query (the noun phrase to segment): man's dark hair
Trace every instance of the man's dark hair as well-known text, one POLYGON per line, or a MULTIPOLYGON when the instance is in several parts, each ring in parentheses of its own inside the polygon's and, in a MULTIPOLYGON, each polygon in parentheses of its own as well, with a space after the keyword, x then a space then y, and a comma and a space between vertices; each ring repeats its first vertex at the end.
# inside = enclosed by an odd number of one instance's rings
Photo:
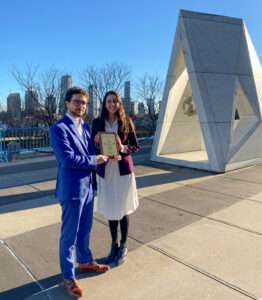
POLYGON ((79 94, 88 98, 89 98, 89 96, 88 92, 83 89, 79 87, 75 86, 76 87, 72 87, 67 90, 65 97, 65 102, 70 102, 73 96, 73 95, 78 94, 79 94))

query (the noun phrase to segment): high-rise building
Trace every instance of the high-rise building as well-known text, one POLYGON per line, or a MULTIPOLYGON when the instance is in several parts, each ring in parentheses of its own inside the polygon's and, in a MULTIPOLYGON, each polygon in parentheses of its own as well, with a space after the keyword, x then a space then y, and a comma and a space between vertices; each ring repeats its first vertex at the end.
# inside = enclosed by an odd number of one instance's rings
POLYGON ((139 102, 138 105, 138 114, 141 116, 145 115, 145 107, 143 102, 139 102))
POLYGON ((45 106, 49 113, 56 113, 57 107, 56 101, 56 97, 53 95, 48 95, 45 100, 45 106))
POLYGON ((130 99, 131 98, 130 95, 131 97, 131 92, 130 81, 126 81, 124 85, 124 98, 128 99, 128 98, 130 99))
POLYGON ((64 102, 66 93, 68 89, 72 87, 72 77, 69 75, 65 75, 61 77, 60 94, 59 109, 59 113, 62 114, 65 112, 65 104, 64 102))
POLYGON ((19 93, 12 93, 8 95, 7 100, 7 111, 11 116, 13 118, 20 119, 21 117, 21 98, 19 93))
POLYGON ((88 104, 87 113, 90 117, 94 118, 98 117, 99 113, 99 102, 96 91, 96 86, 92 85, 90 85, 88 89, 89 97, 88 104))
POLYGON ((130 114, 133 115, 133 116, 138 114, 138 102, 134 101, 131 101, 131 110, 130 114))
POLYGON ((155 103, 154 99, 150 98, 149 98, 146 100, 148 113, 150 115, 155 115, 156 111, 155 107, 155 103))
POLYGON ((39 107, 39 102, 38 95, 37 91, 32 88, 28 88, 25 93, 25 110, 26 114, 31 114, 35 112, 39 107))
POLYGON ((127 114, 130 114, 131 112, 131 92, 130 81, 126 81, 124 85, 124 97, 122 99, 125 110, 127 114))

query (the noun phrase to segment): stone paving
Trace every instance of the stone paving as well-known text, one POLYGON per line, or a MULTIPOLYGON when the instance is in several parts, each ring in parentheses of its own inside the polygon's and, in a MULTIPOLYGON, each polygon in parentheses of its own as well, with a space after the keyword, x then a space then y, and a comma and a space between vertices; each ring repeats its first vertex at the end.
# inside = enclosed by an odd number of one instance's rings
MULTIPOLYGON (((165 165, 150 162, 147 155, 136 156, 136 175, 140 201, 139 209, 131 216, 131 223, 128 243, 130 252, 126 263, 102 275, 79 275, 81 286, 86 290, 83 299, 156 300, 168 299, 173 300, 230 300, 259 299, 262 293, 262 166, 260 165, 224 174, 217 174, 196 170, 165 165)), ((60 208, 54 196, 56 170, 54 158, 36 160, 24 161, 18 165, 0 166, 0 300, 12 299, 16 300, 25 299, 35 300, 48 299, 70 299, 65 293, 61 285, 62 279, 60 273, 58 259, 58 241, 60 226, 60 208)), ((99 215, 95 213, 92 235, 92 247, 95 257, 99 260, 107 255, 110 245, 109 233, 106 221, 99 215)))

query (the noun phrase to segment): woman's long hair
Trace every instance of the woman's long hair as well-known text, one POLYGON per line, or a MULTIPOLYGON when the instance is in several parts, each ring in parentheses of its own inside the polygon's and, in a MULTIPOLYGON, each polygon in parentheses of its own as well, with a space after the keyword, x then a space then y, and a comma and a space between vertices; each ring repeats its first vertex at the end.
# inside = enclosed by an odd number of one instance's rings
POLYGON ((119 104, 119 108, 116 113, 117 119, 119 120, 120 126, 120 131, 123 133, 129 133, 132 128, 133 127, 131 122, 126 114, 123 103, 120 96, 119 96, 117 92, 111 90, 107 92, 106 93, 103 99, 101 114, 101 118, 103 121, 108 120, 108 111, 106 107, 106 100, 109 95, 112 95, 116 97, 117 101, 119 104))

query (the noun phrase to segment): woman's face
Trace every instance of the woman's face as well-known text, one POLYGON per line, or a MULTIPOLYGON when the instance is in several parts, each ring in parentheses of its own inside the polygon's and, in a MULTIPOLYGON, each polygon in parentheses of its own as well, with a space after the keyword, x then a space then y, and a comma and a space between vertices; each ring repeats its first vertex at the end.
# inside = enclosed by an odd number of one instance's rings
POLYGON ((112 94, 109 94, 106 99, 106 101, 105 106, 109 113, 109 114, 113 115, 114 114, 118 111, 120 105, 118 101, 116 96, 112 94))

